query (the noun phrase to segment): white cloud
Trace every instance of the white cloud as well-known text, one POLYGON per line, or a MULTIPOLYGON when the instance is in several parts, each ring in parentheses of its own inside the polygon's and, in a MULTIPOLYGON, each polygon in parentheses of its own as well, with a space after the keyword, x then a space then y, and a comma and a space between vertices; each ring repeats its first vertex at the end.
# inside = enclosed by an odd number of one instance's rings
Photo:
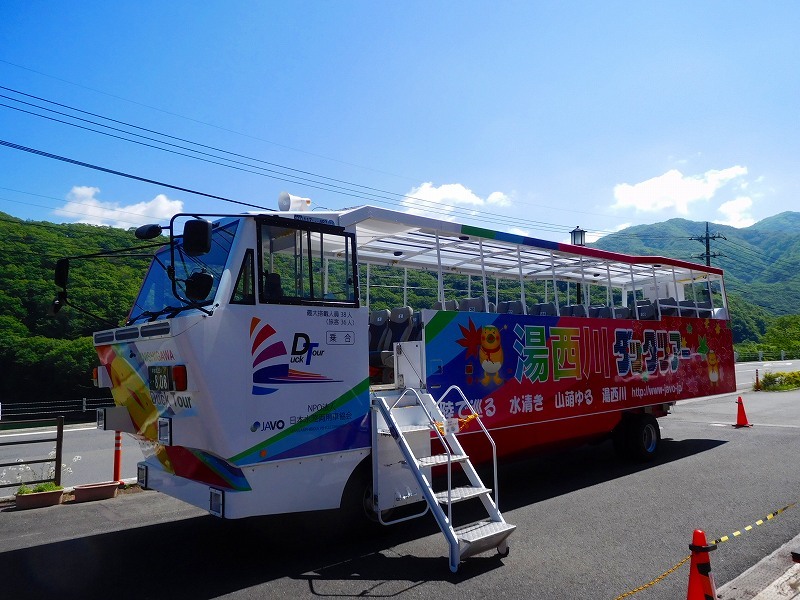
POLYGON ((426 216, 431 216, 445 220, 453 220, 455 217, 454 213, 462 207, 466 207, 470 215, 477 216, 476 210, 487 207, 496 208, 503 208, 511 205, 512 200, 509 195, 498 191, 492 192, 485 200, 460 183, 442 185, 437 187, 431 182, 426 182, 408 192, 402 203, 408 213, 426 216))
POLYGON ((725 220, 716 220, 715 223, 727 225, 739 228, 747 227, 757 222, 750 213, 753 203, 752 198, 743 196, 724 203, 717 210, 725 216, 725 220))
POLYGON ((525 237, 532 237, 529 231, 529 230, 524 229, 517 227, 512 227, 508 229, 509 233, 525 237))
POLYGON ((511 198, 503 192, 496 191, 491 193, 486 200, 487 203, 498 207, 507 207, 511 205, 511 198))
POLYGON ((633 209, 637 212, 657 212, 672 208, 682 215, 688 215, 690 204, 700 201, 709 201, 724 186, 730 182, 740 179, 748 173, 747 168, 739 165, 720 170, 710 170, 701 175, 686 176, 675 168, 659 176, 633 185, 626 183, 619 184, 614 187, 614 196, 616 201, 612 209, 633 209))
POLYGON ((166 219, 183 210, 183 202, 179 200, 171 200, 162 193, 149 201, 127 205, 123 205, 118 202, 101 201, 97 197, 101 191, 98 187, 84 186, 74 186, 67 195, 67 203, 60 208, 54 210, 54 214, 71 219, 76 222, 98 225, 108 225, 121 228, 127 228, 166 219))
MULTIPOLYGON (((627 222, 618 225, 614 227, 612 231, 587 231, 585 238, 586 238, 586 243, 591 243, 595 242, 606 235, 617 232, 632 226, 634 223, 627 222)), ((569 238, 565 241, 569 244, 569 238)))

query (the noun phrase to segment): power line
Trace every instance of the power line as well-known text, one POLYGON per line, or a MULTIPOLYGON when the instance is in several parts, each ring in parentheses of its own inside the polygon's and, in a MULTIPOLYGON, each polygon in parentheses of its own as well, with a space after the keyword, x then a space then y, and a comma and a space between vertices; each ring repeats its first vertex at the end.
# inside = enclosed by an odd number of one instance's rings
POLYGON ((752 257, 762 262, 763 265, 768 268, 774 266, 781 266, 792 269, 796 268, 797 264, 791 260, 783 258, 771 258, 765 254, 762 250, 746 246, 735 241, 726 239, 727 243, 737 247, 739 252, 743 252, 747 255, 752 257))
MULTIPOLYGON (((150 179, 84 162, 3 140, 0 140, 0 145, 42 156, 120 176, 170 188, 206 197, 264 210, 273 210, 262 206, 235 200, 194 190, 187 188, 150 179)), ((476 215, 484 214, 490 216, 494 216, 497 221, 518 226, 520 222, 556 227, 555 225, 542 223, 498 215, 494 215, 485 211, 471 210, 470 212, 476 215)), ((367 197, 357 194, 340 191, 335 193, 340 193, 353 197, 368 200, 372 200, 381 204, 397 205, 397 203, 383 201, 372 197, 367 197)), ((439 204, 432 201, 417 199, 419 201, 428 203, 430 206, 422 207, 431 210, 440 210, 444 208, 458 208, 447 205, 439 204)), ((136 143, 141 143, 134 140, 127 140, 136 143)), ((240 170, 246 170, 236 167, 230 167, 240 170)), ((557 232, 562 229, 552 229, 557 232)))
POLYGON ((349 162, 286 145, 249 134, 227 128, 173 112, 136 101, 64 79, 5 60, 0 59, 0 62, 24 70, 93 92, 159 112, 195 123, 251 139, 311 156, 362 169, 413 181, 419 181, 417 179, 349 162))
POLYGON ((693 240, 700 241, 705 243, 705 253, 697 256, 694 258, 705 258, 706 262, 706 266, 711 266, 711 258, 721 256, 717 253, 711 253, 710 248, 710 241, 718 239, 726 239, 724 235, 717 233, 713 235, 709 235, 709 224, 706 222, 705 236, 693 236, 688 239, 693 240))
MULTIPOLYGON (((440 210, 446 208, 469 215, 486 215, 505 225, 527 224, 547 231, 566 232, 568 228, 560 225, 515 217, 509 217, 490 212, 463 208, 458 206, 438 204, 434 201, 389 191, 329 177, 232 152, 149 129, 49 100, 10 88, 1 85, 0 88, 27 97, 137 129, 211 150, 272 166, 288 171, 305 174, 317 179, 311 179, 250 164, 156 139, 44 107, 3 95, 2 96, 15 102, 116 131, 127 135, 131 135, 184 150, 280 175, 266 175, 230 165, 178 152, 108 133, 4 104, 0 105, 10 109, 111 137, 206 162, 287 182, 311 187, 325 191, 392 206, 403 206, 398 200, 413 200, 424 205, 420 207, 430 210, 440 210), (336 185, 338 182, 350 187, 360 188, 366 192, 336 185), (320 179, 328 181, 316 181, 320 179)), ((610 233, 596 229, 595 233, 610 233)))
MULTIPOLYGON (((219 162, 198 156, 194 156, 137 140, 130 139, 114 134, 93 129, 82 125, 43 115, 1 103, 0 106, 42 118, 113 138, 205 162, 286 182, 299 184, 324 191, 343 195, 363 200, 371 201, 392 206, 398 206, 398 202, 387 199, 383 196, 365 196, 361 193, 337 185, 300 178, 292 179, 254 171, 245 168, 219 162)), ((430 210, 445 208, 451 208, 455 210, 461 210, 457 206, 438 204, 433 201, 387 192, 396 196, 414 200, 427 205, 420 207, 430 210)), ((521 221, 530 222, 523 219, 516 219, 482 211, 472 210, 476 214, 486 214, 506 224, 517 224, 521 221)), ((543 225, 552 225, 536 222, 531 222, 544 229, 543 225)), ((209 155, 206 153, 191 149, 187 151, 209 155)), ((245 164, 231 159, 222 158, 220 159, 245 164)), ((261 167, 253 167, 268 171, 275 172, 261 167)), ((159 143, 169 143, 155 140, 159 143)), ((139 135, 126 132, 130 135, 139 135)))
MULTIPOLYGON (((15 200, 0 196, 0 201, 13 203, 28 206, 55 210, 61 213, 86 217, 96 216, 90 213, 74 211, 63 208, 55 208, 50 206, 15 200)), ((115 217, 117 223, 125 223, 131 226, 136 226, 141 225, 145 218, 151 221, 158 220, 158 217, 149 216, 139 213, 134 213, 120 209, 108 208, 101 209, 107 213, 113 212, 134 215, 140 218, 138 221, 128 221, 115 217)), ((70 200, 66 202, 70 205, 87 206, 97 206, 89 204, 70 200)), ((31 193, 31 195, 62 201, 62 199, 31 193)), ((28 193, 20 191, 18 193, 28 193)), ((10 189, 4 188, 0 187, 0 189, 10 189)))
POLYGON ((127 178, 165 187, 222 201, 264 210, 272 210, 262 206, 235 200, 186 188, 131 174, 107 168, 62 156, 31 148, 0 139, 0 145, 14 149, 76 165, 127 178))
MULTIPOLYGON (((351 191, 347 188, 333 184, 286 173, 228 158, 176 144, 111 126, 19 100, 0 93, 0 97, 35 108, 94 125, 161 144, 201 155, 194 156, 98 130, 60 119, 44 115, 6 104, 0 103, 2 107, 106 136, 187 157, 231 168, 238 168, 201 157, 204 156, 213 158, 287 177, 293 177, 297 180, 279 178, 272 175, 271 177, 285 182, 306 184, 310 183, 324 185, 336 189, 351 191)), ((162 133, 71 107, 66 108, 108 120, 165 137, 249 160, 314 177, 382 193, 403 197, 403 195, 324 176, 247 156, 162 133)), ((47 100, 42 100, 61 106, 67 106, 47 100)), ((239 169, 250 173, 259 174, 247 169, 239 169)), ((17 94, 29 95, 13 90, 17 94)), ((1 85, 0 89, 10 89, 1 85)), ((326 188, 316 188, 332 192, 326 188)))
MULTIPOLYGON (((568 227, 545 222, 506 216, 484 211, 465 209, 459 206, 438 204, 433 201, 334 178, 264 160, 150 129, 24 92, 5 86, 0 88, 15 94, 124 126, 220 153, 292 172, 287 173, 199 150, 115 127, 28 102, 2 94, 0 96, 14 102, 124 134, 201 155, 196 156, 99 130, 5 104, 0 103, 2 107, 113 138, 213 164, 294 184, 304 185, 324 191, 393 206, 403 205, 396 200, 413 200, 429 210, 440 210, 446 208, 469 215, 485 215, 504 225, 516 225, 523 224, 553 232, 566 232, 568 227), (315 179, 310 179, 292 173, 298 173, 315 179), (221 163, 217 160, 227 161, 234 164, 221 163), (265 172, 256 172, 249 169, 258 169, 265 172)), ((641 238, 646 236, 641 233, 625 233, 592 229, 591 233, 613 235, 622 238, 641 238)), ((677 236, 657 236, 647 235, 647 239, 681 239, 677 236)))
MULTIPOLYGON (((241 154, 168 134, 88 111, 33 95, 1 85, 0 88, 20 95, 101 119, 178 141, 187 143, 218 152, 268 165, 274 167, 335 182, 383 193, 389 193, 402 197, 403 195, 363 185, 329 177, 263 160, 241 154)), ((57 111, 19 100, 9 96, 1 95, 0 96, 19 103, 66 116, 86 122, 120 131, 124 130, 103 125, 94 121, 83 119, 57 111)), ((140 136, 154 141, 152 137, 140 136)), ((138 135, 128 132, 124 132, 133 135, 138 135)), ((177 145, 175 147, 185 148, 177 145)))

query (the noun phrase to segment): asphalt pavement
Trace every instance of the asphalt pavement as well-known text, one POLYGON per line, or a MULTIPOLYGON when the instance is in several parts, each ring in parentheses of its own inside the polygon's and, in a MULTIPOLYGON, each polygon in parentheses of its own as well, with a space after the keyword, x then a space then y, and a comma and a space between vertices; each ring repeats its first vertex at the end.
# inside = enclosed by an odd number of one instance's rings
MULTIPOLYGON (((346 596, 391 596, 418 598, 456 594, 463 598, 507 597, 550 598, 615 598, 668 568, 664 558, 687 552, 692 523, 709 521, 709 539, 734 522, 764 559, 731 559, 727 547, 711 554, 712 571, 719 578, 718 597, 725 600, 800 598, 800 569, 791 561, 791 550, 800 550, 800 506, 751 531, 743 529, 751 515, 755 520, 775 498, 768 491, 741 493, 743 506, 735 506, 739 495, 724 468, 729 461, 738 461, 743 477, 755 478, 754 487, 771 485, 749 474, 766 455, 782 463, 779 497, 789 502, 798 491, 795 454, 786 455, 780 446, 800 432, 799 410, 789 415, 786 407, 800 405, 800 391, 771 394, 740 391, 754 428, 737 430, 730 426, 736 415, 736 394, 683 402, 661 423, 667 434, 663 455, 655 469, 614 464, 610 447, 588 447, 558 459, 508 469, 502 500, 510 522, 531 518, 511 539, 512 554, 507 560, 494 556, 471 559, 455 575, 448 572, 440 537, 431 523, 415 522, 371 536, 354 535, 335 511, 225 522, 164 495, 149 491, 129 492, 113 500, 24 511, 0 505, 0 584, 4 598, 40 598, 50 593, 85 598, 231 598, 346 596), (684 519, 680 502, 694 513, 693 489, 677 490, 679 474, 695 469, 702 470, 712 497, 716 486, 722 506, 702 506, 699 514, 684 519), (632 520, 657 482, 665 487, 657 493, 664 498, 663 513, 650 515, 651 533, 632 520), (589 523, 602 523, 605 514, 610 530, 584 528, 589 523), (756 458, 745 456, 771 444, 776 447, 756 458), (539 477, 536 481, 520 482, 524 476, 539 477), (719 454, 719 462, 704 463, 719 454)), ((684 598, 688 573, 686 566, 633 596, 640 598, 684 598)))

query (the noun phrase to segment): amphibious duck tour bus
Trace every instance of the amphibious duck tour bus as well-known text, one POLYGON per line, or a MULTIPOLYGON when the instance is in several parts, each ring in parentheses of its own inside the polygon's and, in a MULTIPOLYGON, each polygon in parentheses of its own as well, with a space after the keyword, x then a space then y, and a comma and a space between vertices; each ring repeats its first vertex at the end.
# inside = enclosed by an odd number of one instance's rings
MULTIPOLYGON (((508 551, 507 537, 514 529, 498 510, 496 461, 545 448, 611 438, 619 451, 648 460, 661 442, 657 422, 677 400, 735 390, 731 331, 721 270, 671 258, 634 256, 532 238, 368 206, 336 211, 310 211, 290 198, 290 210, 239 215, 177 215, 171 220, 169 243, 156 252, 125 326, 93 334, 100 363, 95 382, 111 389, 116 404, 99 415, 99 427, 128 432, 140 440, 146 457, 137 469, 140 483, 226 518, 356 506, 383 524, 432 512, 448 541, 451 570, 465 557, 489 550, 508 551), (476 523, 454 524, 452 504, 473 498, 482 502, 488 516, 476 523), (472 463, 494 464, 494 481, 483 483, 472 463)), ((162 230, 148 225, 136 232, 146 239, 162 230)))

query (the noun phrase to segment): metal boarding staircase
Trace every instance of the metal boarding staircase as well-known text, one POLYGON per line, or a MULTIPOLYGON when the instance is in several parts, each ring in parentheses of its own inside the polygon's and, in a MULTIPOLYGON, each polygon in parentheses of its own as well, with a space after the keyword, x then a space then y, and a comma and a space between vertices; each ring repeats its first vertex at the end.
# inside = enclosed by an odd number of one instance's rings
POLYGON ((462 559, 493 549, 503 556, 509 554, 507 539, 517 526, 506 523, 498 508, 498 485, 496 449, 494 442, 472 406, 458 386, 452 386, 442 396, 439 402, 452 392, 459 394, 472 413, 470 419, 476 419, 492 446, 494 463, 494 490, 486 488, 455 435, 459 429, 458 419, 445 419, 437 403, 429 393, 412 388, 372 393, 373 483, 374 504, 380 522, 384 524, 395 523, 422 516, 430 510, 449 544, 449 565, 452 572, 456 572, 462 559), (473 498, 479 498, 488 515, 485 519, 464 525, 455 526, 452 514, 453 504, 473 498), (383 520, 382 509, 391 503, 395 506, 420 501, 420 493, 427 504, 422 512, 391 521, 383 520), (437 466, 447 466, 447 489, 434 492, 430 470, 437 466), (454 463, 459 463, 470 484, 453 488, 452 468, 454 463), (413 476, 416 486, 406 484, 396 474, 398 466, 413 476), (444 453, 431 456, 431 431, 443 447, 444 453), (399 450, 388 448, 393 439, 399 450))

